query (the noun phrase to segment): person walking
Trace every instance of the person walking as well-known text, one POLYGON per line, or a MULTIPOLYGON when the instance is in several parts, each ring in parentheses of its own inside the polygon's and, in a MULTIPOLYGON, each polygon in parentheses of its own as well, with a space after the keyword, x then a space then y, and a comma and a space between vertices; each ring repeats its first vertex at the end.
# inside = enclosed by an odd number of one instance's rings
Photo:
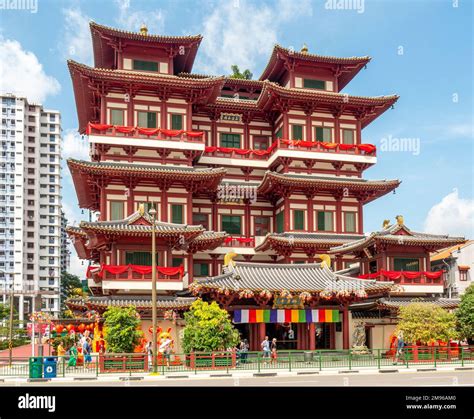
POLYGON ((159 349, 159 353, 160 353, 164 356, 167 367, 169 368, 170 364, 171 350, 172 341, 168 336, 160 345, 159 349))
POLYGON ((147 353, 148 359, 148 367, 149 369, 152 368, 153 362, 153 353, 152 342, 150 341, 149 340, 145 347, 145 352, 147 353))
POLYGON ((398 362, 400 357, 403 355, 403 352, 405 344, 403 336, 403 331, 399 331, 398 335, 397 336, 397 348, 394 363, 394 365, 397 365, 398 362))
POLYGON ((247 339, 243 339, 240 343, 239 348, 240 361, 242 364, 247 362, 248 353, 249 349, 249 344, 247 339))
POLYGON ((66 351, 63 345, 63 344, 62 340, 57 347, 57 353, 58 357, 62 357, 66 355, 66 351))
POLYGON ((277 359, 277 339, 275 338, 273 338, 270 346, 272 363, 276 363, 277 359))
POLYGON ((265 336, 265 339, 262 341, 261 346, 263 353, 263 359, 266 364, 268 358, 269 361, 271 352, 270 348, 270 344, 268 336, 265 336))
POLYGON ((69 358, 67 368, 72 367, 76 368, 78 355, 78 351, 76 346, 74 343, 69 350, 69 358))
POLYGON ((86 338, 86 339, 83 345, 84 365, 85 363, 85 365, 87 369, 92 361, 91 352, 92 347, 90 338, 86 338))

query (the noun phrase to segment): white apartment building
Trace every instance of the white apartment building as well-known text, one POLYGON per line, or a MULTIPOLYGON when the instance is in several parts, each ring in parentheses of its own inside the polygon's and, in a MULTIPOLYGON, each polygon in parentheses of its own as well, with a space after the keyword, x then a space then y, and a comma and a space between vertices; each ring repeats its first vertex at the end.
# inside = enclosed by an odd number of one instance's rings
POLYGON ((9 291, 39 294, 36 298, 24 294, 15 299, 20 319, 24 319, 33 309, 46 311, 58 315, 60 307, 61 229, 61 118, 59 112, 45 109, 39 104, 29 103, 26 98, 3 93, 0 97, 0 113, 1 117, 0 138, 0 285, 4 301, 9 291))

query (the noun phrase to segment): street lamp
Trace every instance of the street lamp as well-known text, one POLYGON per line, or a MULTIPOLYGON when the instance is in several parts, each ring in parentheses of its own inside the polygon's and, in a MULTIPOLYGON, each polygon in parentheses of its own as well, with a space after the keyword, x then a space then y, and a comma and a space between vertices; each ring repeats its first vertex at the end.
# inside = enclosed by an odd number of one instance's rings
POLYGON ((153 374, 157 374, 157 307, 156 284, 156 219, 156 210, 153 206, 149 211, 149 214, 152 218, 152 330, 153 352, 153 374))

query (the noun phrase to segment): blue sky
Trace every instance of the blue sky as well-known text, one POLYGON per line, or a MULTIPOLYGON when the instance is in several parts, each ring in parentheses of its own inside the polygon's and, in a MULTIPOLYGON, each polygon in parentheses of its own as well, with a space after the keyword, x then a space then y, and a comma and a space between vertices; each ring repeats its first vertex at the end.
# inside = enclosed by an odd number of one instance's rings
MULTIPOLYGON (((403 213, 407 225, 412 229, 463 235, 473 237, 474 203, 472 162, 473 154, 473 6, 471 1, 455 0, 388 0, 342 1, 350 8, 336 9, 338 1, 253 1, 237 0, 215 1, 152 1, 128 0, 83 1, 38 0, 37 14, 27 10, 0 10, 0 89, 19 93, 41 100, 46 107, 61 110, 65 140, 66 157, 85 157, 84 141, 74 135, 77 124, 75 104, 66 61, 67 57, 92 65, 92 49, 88 26, 90 18, 98 23, 135 31, 144 21, 152 33, 179 35, 201 33, 204 37, 194 68, 195 72, 225 74, 234 63, 251 70, 257 79, 267 62, 274 43, 298 49, 306 42, 311 53, 339 56, 369 55, 373 59, 343 91, 354 95, 372 95, 399 94, 400 98, 394 109, 388 111, 363 131, 364 142, 376 144, 379 148, 377 165, 364 173, 367 178, 399 178, 403 182, 396 192, 367 205, 364 218, 366 231, 378 229, 384 219, 403 213), (381 150, 381 145, 389 139, 409 139, 414 146, 409 151, 381 150)), ((67 169, 64 173, 64 206, 69 217, 77 222, 87 215, 81 215, 67 169)))

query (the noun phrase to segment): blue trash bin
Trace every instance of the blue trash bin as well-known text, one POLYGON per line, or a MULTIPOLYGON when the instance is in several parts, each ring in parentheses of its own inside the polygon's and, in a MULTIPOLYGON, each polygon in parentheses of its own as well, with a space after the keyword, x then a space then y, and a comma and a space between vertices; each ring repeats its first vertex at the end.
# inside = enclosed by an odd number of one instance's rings
POLYGON ((44 378, 56 378, 57 376, 57 367, 58 357, 45 357, 44 360, 44 378))

